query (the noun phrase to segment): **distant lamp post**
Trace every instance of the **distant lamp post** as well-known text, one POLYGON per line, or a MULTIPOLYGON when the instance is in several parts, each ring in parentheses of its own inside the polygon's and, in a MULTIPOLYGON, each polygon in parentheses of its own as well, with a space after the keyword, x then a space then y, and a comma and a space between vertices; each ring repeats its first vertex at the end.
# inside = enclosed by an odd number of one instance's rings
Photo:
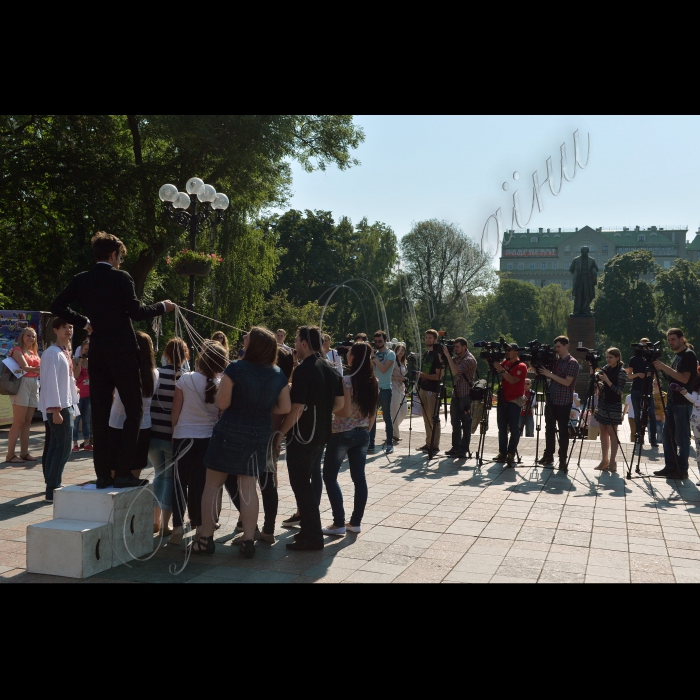
MULTIPOLYGON (((198 232, 220 225, 223 220, 224 212, 229 207, 229 199, 224 193, 217 193, 213 185, 205 184, 200 178, 194 177, 188 180, 186 184, 186 192, 180 192, 177 187, 171 184, 164 184, 159 191, 159 196, 163 204, 165 213, 182 227, 190 232, 190 244, 191 250, 195 251, 198 232), (189 211, 192 202, 194 198, 194 209, 189 211)), ((194 283, 195 275, 191 274, 189 278, 188 311, 192 311, 194 307, 194 283)), ((188 320, 192 324, 192 314, 188 313, 188 320)))

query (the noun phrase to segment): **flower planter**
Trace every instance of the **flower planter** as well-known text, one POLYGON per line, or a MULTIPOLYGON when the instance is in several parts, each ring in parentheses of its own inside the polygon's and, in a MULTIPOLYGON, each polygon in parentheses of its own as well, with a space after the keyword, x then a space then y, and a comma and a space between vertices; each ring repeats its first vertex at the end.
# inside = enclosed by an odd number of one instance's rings
POLYGON ((190 260, 188 261, 182 261, 178 263, 177 262, 176 271, 180 276, 190 276, 205 277, 210 274, 212 267, 212 263, 208 261, 196 261, 190 260))

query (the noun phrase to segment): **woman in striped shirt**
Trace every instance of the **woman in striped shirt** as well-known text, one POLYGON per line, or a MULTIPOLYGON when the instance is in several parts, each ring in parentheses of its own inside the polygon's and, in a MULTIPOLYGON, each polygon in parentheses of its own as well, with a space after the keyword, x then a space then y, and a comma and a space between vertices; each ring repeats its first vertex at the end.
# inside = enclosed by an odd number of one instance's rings
POLYGON ((173 496, 174 490, 172 464, 172 427, 171 414, 176 381, 181 375, 183 366, 187 360, 189 353, 187 346, 181 338, 175 336, 167 344, 165 351, 166 365, 159 369, 159 383, 151 403, 151 436, 149 454, 149 461, 155 472, 153 484, 154 492, 159 504, 154 507, 154 532, 157 533, 163 530, 163 536, 171 534, 172 530, 168 527, 172 512, 173 496))

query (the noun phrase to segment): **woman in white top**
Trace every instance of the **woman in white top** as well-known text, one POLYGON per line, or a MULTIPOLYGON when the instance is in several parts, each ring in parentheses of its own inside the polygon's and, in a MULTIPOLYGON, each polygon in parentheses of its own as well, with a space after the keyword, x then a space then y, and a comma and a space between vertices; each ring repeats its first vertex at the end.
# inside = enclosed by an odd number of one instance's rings
POLYGON ((322 347, 322 351, 328 361, 329 361, 333 364, 340 375, 343 376, 343 368, 342 361, 338 352, 336 349, 331 349, 331 338, 329 334, 323 334, 322 338, 323 342, 322 347))
POLYGON ((203 343, 195 372, 184 373, 176 383, 172 409, 174 471, 173 531, 168 544, 178 545, 182 542, 184 513, 187 506, 191 524, 198 528, 202 525, 201 505, 206 475, 204 460, 214 427, 218 420, 219 410, 215 403, 215 399, 221 379, 221 374, 228 365, 228 353, 219 342, 208 340, 203 343))
POLYGON ((396 361, 392 373, 391 418, 393 422, 393 442, 395 443, 401 440, 399 428, 407 414, 407 402, 405 398, 406 389, 405 380, 407 372, 406 357, 406 347, 404 343, 400 342, 394 345, 394 351, 396 355, 396 361))
MULTIPOLYGON (((141 357, 140 374, 142 392, 143 412, 135 456, 135 464, 131 471, 134 477, 139 478, 141 471, 147 466, 151 432, 151 408, 152 398, 158 386, 159 373, 155 366, 154 348, 150 336, 143 332, 137 330, 136 335, 141 357)), ((126 418, 125 408, 120 398, 118 390, 115 390, 109 421, 109 431, 110 449, 116 454, 126 418)))

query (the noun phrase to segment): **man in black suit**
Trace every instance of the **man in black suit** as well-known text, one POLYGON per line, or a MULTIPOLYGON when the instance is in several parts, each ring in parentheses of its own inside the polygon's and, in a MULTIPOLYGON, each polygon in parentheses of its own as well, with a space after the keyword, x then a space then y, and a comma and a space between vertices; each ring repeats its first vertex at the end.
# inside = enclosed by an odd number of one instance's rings
POLYGON ((52 313, 65 319, 78 328, 86 328, 91 334, 89 365, 94 443, 94 465, 97 477, 97 488, 139 486, 149 482, 132 477, 131 470, 135 462, 135 453, 143 411, 140 372, 140 355, 132 321, 152 318, 173 310, 175 306, 169 299, 146 307, 136 297, 133 279, 128 273, 118 269, 127 252, 124 245, 115 235, 99 232, 92 239, 93 250, 97 263, 91 270, 76 275, 66 288, 55 298, 50 307, 52 313), (108 431, 113 392, 116 387, 124 405, 126 414, 118 454, 110 454, 108 431), (82 316, 68 306, 76 301, 89 316, 82 316), (112 469, 116 473, 113 482, 111 475, 112 469))

